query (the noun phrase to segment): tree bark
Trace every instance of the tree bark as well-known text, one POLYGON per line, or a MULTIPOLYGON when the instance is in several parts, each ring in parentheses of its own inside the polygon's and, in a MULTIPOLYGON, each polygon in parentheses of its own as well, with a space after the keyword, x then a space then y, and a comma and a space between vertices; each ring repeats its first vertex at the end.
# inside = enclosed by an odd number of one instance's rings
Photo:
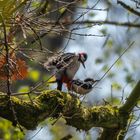
POLYGON ((120 123, 120 127, 116 128, 118 129, 114 128, 110 129, 106 128, 105 127, 101 136, 98 140, 122 140, 124 139, 127 132, 128 122, 130 115, 132 112, 135 106, 139 100, 140 98, 140 81, 139 81, 127 99, 125 103, 126 104, 124 104, 120 107, 118 111, 119 113, 120 123))
MULTIPOLYGON (((27 129, 35 129, 36 127, 39 123, 47 118, 51 117, 55 119, 56 119, 61 115, 66 120, 66 124, 70 125, 82 130, 88 131, 90 128, 95 127, 116 128, 117 128, 120 121, 119 118, 118 108, 117 107, 113 107, 109 105, 103 106, 89 107, 91 108, 82 106, 80 100, 65 93, 60 93, 62 92, 51 90, 53 91, 46 91, 44 92, 33 100, 33 103, 25 101, 22 100, 12 96, 10 99, 12 101, 16 114, 19 124, 23 126, 27 129)), ((8 96, 1 93, 0 96, 0 116, 14 123, 14 119, 9 102, 9 98, 8 96)))
POLYGON ((126 130, 127 127, 130 114, 135 106, 140 97, 139 90, 140 92, 140 80, 130 95, 127 99, 126 103, 119 108, 116 106, 106 105, 100 106, 86 107, 82 105, 80 100, 75 97, 70 95, 70 94, 59 92, 61 91, 54 90, 50 90, 42 92, 42 94, 36 97, 33 101, 33 103, 29 101, 24 101, 16 97, 12 96, 10 98, 6 95, 2 93, 0 93, 0 116, 14 123, 15 122, 15 118, 13 116, 11 108, 10 99, 12 103, 19 123, 19 124, 29 130, 34 129, 36 128, 38 124, 47 118, 52 117, 50 118, 56 119, 60 117, 61 115, 65 120, 67 125, 73 126, 79 130, 89 131, 92 127, 100 127, 104 128, 103 132, 99 140, 123 140, 125 136, 126 130))

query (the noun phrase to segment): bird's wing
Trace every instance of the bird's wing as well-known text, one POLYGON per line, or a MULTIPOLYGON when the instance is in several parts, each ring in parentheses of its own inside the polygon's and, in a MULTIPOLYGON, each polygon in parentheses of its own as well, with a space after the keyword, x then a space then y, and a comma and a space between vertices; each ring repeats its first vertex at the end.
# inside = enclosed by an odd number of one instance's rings
POLYGON ((90 82, 85 82, 81 80, 77 79, 79 80, 74 80, 73 79, 72 84, 76 84, 76 85, 85 89, 91 89, 92 87, 92 83, 90 82))
POLYGON ((68 67, 68 65, 72 62, 72 58, 76 57, 75 56, 75 54, 73 53, 61 53, 61 54, 53 56, 54 57, 49 58, 47 62, 45 64, 44 62, 44 67, 49 70, 51 69, 55 69, 55 68, 59 70, 61 69, 61 70, 67 67, 68 67))
POLYGON ((60 60, 61 56, 62 55, 55 55, 51 57, 47 60, 48 61, 44 63, 44 67, 48 70, 57 68, 56 67, 56 66, 60 60))
POLYGON ((72 62, 74 57, 75 57, 75 54, 73 53, 64 53, 66 54, 62 54, 60 58, 58 59, 59 61, 57 63, 56 67, 59 69, 65 68, 72 62))

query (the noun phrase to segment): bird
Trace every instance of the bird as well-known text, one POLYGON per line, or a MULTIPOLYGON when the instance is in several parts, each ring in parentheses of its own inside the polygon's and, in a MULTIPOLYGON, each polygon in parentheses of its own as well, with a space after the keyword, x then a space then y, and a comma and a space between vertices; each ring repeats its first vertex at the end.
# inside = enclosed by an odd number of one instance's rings
POLYGON ((73 91, 76 93, 83 95, 88 94, 93 88, 95 83, 99 82, 101 80, 95 80, 91 78, 87 78, 84 80, 77 79, 70 81, 72 82, 67 83, 68 90, 73 91))
POLYGON ((49 72, 51 69, 55 69, 55 76, 57 85, 57 89, 61 91, 62 89, 62 88, 63 83, 67 83, 66 84, 73 80, 74 77, 80 66, 81 63, 85 69, 85 60, 86 62, 88 55, 87 57, 87 53, 83 52, 76 54, 77 53, 73 53, 67 52, 69 53, 63 53, 56 55, 52 57, 45 63, 44 62, 44 66, 49 72))

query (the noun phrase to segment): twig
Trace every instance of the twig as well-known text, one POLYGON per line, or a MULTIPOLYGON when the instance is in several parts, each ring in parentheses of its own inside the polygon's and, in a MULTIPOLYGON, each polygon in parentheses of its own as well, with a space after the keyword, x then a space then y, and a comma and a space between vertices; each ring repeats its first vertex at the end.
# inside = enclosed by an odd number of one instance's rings
POLYGON ((37 33, 35 29, 29 24, 31 23, 28 23, 24 20, 23 22, 31 29, 36 36, 38 41, 39 41, 40 49, 43 50, 42 43, 40 37, 37 33))
POLYGON ((6 70, 7 80, 7 93, 9 97, 11 95, 10 82, 10 69, 9 56, 9 50, 8 46, 7 37, 6 29, 5 22, 3 18, 2 14, 0 14, 0 19, 1 17, 4 32, 4 42, 6 53, 6 68, 7 72, 6 70))
MULTIPOLYGON (((85 20, 83 21, 75 21, 77 22, 69 21, 70 22, 66 21, 61 21, 61 24, 71 25, 72 24, 82 24, 80 25, 84 24, 88 24, 101 25, 105 24, 118 26, 131 27, 140 28, 140 24, 136 24, 128 22, 122 22, 112 21, 104 20, 106 21, 98 20, 94 21, 96 20, 85 20)), ((52 24, 55 22, 49 22, 46 24, 52 24)))
POLYGON ((23 133, 23 130, 18 121, 18 118, 17 118, 15 110, 13 104, 11 100, 11 95, 10 80, 10 64, 9 60, 10 62, 9 51, 9 47, 8 43, 7 38, 6 28, 4 19, 1 13, 0 16, 0 17, 2 21, 4 33, 4 42, 6 53, 6 64, 7 74, 6 72, 7 76, 7 94, 9 98, 9 105, 11 109, 15 122, 18 126, 21 132, 22 131, 23 133))
POLYGON ((111 69, 117 62, 125 53, 126 51, 127 53, 127 50, 133 46, 134 42, 134 40, 122 53, 116 60, 110 67, 102 77, 100 80, 102 80, 111 69))
POLYGON ((107 74, 118 61, 127 51, 129 49, 133 46, 134 42, 134 40, 122 53, 116 60, 109 68, 103 75, 99 80, 99 82, 97 84, 96 82, 94 86, 98 84, 107 74))
POLYGON ((35 134, 28 139, 26 140, 32 140, 43 128, 42 126, 35 134))
POLYGON ((29 0, 25 0, 23 1, 18 5, 11 11, 10 12, 9 16, 10 15, 11 15, 18 10, 24 5, 28 2, 26 1, 30 1, 29 0))
POLYGON ((130 12, 138 16, 140 16, 140 12, 139 12, 135 10, 129 6, 127 5, 123 2, 119 0, 117 0, 118 5, 119 4, 130 12))

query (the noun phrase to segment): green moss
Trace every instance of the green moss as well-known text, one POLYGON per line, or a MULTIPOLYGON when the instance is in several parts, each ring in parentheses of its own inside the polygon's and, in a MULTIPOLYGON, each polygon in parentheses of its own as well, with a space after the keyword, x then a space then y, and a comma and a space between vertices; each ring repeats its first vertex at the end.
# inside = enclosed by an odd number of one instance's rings
MULTIPOLYGON (((32 103, 28 101, 23 101, 15 97, 11 97, 11 98, 19 123, 27 129, 32 129, 36 128, 37 125, 45 119, 50 117, 55 119, 61 115, 65 119, 67 124, 76 127, 77 129, 81 129, 87 131, 93 127, 93 126, 98 127, 98 126, 107 127, 118 127, 118 124, 120 120, 118 118, 118 108, 113 107, 108 105, 104 106, 98 106, 90 108, 82 106, 80 100, 75 97, 57 90, 49 90, 42 92, 42 94, 35 98, 32 103)), ((12 112, 9 108, 11 107, 6 103, 8 103, 7 99, 8 99, 6 95, 2 95, 1 97, 0 95, 0 101, 1 106, 0 110, 0 114, 2 117, 14 122, 14 118, 12 114, 12 112)))

